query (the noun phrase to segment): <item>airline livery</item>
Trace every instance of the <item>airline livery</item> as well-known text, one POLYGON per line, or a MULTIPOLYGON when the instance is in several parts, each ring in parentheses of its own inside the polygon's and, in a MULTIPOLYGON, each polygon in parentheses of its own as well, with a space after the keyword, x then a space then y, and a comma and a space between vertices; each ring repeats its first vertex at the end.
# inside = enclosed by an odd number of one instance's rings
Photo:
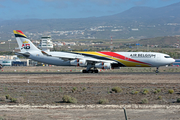
POLYGON ((37 48, 26 36, 22 31, 18 30, 13 30, 14 33, 19 46, 21 52, 17 53, 18 54, 33 60, 48 64, 60 66, 76 66, 85 67, 87 68, 81 71, 84 73, 98 73, 98 68, 101 69, 118 69, 121 67, 157 67, 156 71, 157 73, 160 66, 164 66, 172 63, 176 61, 168 55, 167 54, 152 52, 102 52, 81 52, 83 51, 75 52, 49 52, 43 51, 37 48))

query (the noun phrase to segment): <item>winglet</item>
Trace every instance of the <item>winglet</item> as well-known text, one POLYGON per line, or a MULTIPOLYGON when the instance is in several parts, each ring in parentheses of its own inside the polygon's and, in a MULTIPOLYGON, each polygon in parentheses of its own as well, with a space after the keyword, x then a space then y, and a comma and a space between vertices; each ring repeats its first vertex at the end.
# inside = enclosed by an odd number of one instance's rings
POLYGON ((13 30, 13 31, 15 35, 15 37, 22 37, 27 38, 27 36, 20 30, 13 30))

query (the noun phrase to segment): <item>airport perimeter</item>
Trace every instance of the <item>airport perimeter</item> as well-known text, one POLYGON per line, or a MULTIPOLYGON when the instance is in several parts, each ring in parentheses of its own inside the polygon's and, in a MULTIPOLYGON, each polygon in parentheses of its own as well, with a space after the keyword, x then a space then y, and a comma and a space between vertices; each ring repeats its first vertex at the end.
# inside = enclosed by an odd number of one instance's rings
POLYGON ((0 85, 0 97, 8 95, 14 98, 23 98, 23 100, 19 102, 13 102, 8 99, 4 101, 0 101, 0 119, 36 119, 34 120, 42 119, 74 119, 87 120, 93 119, 97 120, 106 119, 116 119, 125 120, 123 109, 125 107, 127 111, 128 120, 140 120, 144 119, 149 120, 155 119, 162 120, 180 120, 180 103, 176 102, 179 97, 180 99, 180 85, 179 68, 160 68, 160 74, 152 73, 153 68, 144 68, 140 69, 132 68, 123 68, 119 70, 105 71, 101 71, 100 74, 88 74, 90 73, 82 74, 83 73, 75 74, 82 69, 73 67, 64 68, 62 67, 5 67, 1 70, 0 85), (64 103, 62 99, 63 95, 68 95, 77 99, 77 104, 64 103), (123 90, 117 94, 112 88, 118 86, 123 90), (104 98, 108 99, 108 103, 104 104, 99 104, 99 100, 104 98), (142 99, 147 99, 148 103, 142 103, 142 99), (144 93, 145 88, 149 92, 144 93), (169 90, 173 90, 173 93, 169 93, 169 90), (9 75, 8 72, 14 73, 9 75), (156 90, 160 90, 160 92, 156 92, 156 90), (37 74, 38 71, 42 73, 37 74))

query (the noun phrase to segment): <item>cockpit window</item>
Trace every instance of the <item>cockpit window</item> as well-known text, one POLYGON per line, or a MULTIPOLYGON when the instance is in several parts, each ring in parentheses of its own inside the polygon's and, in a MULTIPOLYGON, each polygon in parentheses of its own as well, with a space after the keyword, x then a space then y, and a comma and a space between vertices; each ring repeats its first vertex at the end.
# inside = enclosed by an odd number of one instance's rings
POLYGON ((169 56, 163 56, 166 58, 172 58, 169 56))

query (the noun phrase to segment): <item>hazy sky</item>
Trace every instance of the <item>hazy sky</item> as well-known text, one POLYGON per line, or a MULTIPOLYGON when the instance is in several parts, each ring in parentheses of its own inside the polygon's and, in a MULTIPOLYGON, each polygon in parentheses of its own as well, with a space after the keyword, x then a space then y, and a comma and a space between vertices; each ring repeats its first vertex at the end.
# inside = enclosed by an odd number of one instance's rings
POLYGON ((110 15, 122 12, 131 8, 131 7, 138 6, 143 6, 154 7, 154 8, 166 6, 175 3, 180 2, 180 0, 0 0, 0 18, 1 20, 22 19, 36 18, 41 19, 62 18, 77 18, 96 17, 110 15))

